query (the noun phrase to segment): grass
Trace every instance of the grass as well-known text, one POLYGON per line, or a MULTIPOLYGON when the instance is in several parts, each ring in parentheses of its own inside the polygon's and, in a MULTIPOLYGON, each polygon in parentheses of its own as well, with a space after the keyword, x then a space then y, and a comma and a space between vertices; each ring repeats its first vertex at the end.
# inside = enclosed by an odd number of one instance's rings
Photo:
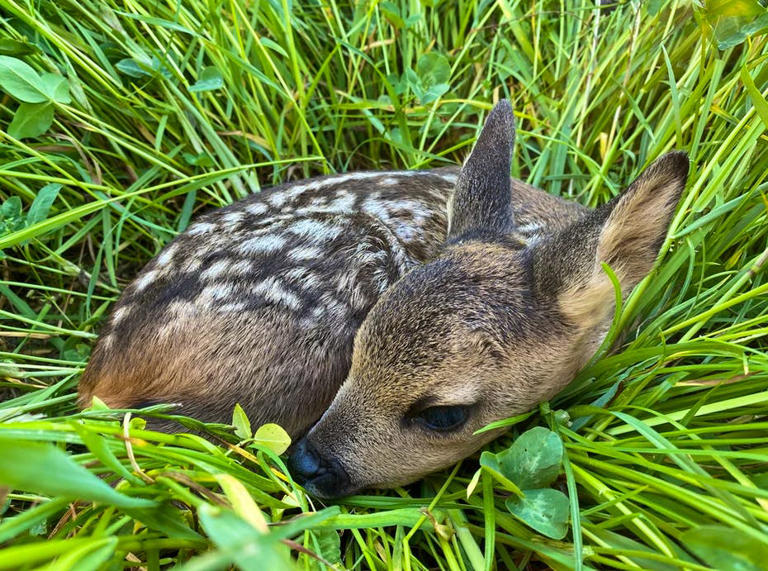
MULTIPOLYGON (((370 3, 219 0, 60 0, 56 2, 0 1, 0 53, 67 78, 70 100, 54 102, 54 124, 42 135, 18 139, 7 134, 19 102, 0 93, 0 389, 0 517, 0 568, 107 569, 183 566, 187 569, 287 567, 288 550, 299 568, 420 569, 648 569, 762 568, 768 552, 768 341, 768 139, 768 42, 755 26, 716 18, 721 2, 649 2, 599 10, 590 2, 405 1, 370 3), (292 480, 270 442, 237 437, 225 426, 202 427, 206 437, 152 433, 126 411, 75 409, 76 385, 107 310, 133 275, 199 212, 223 205, 276 182, 353 169, 429 167, 458 162, 466 155, 486 111, 498 97, 511 97, 519 122, 514 174, 549 191, 592 205, 606 202, 656 156, 673 148, 689 151, 692 173, 657 268, 624 304, 615 329, 625 332, 618 351, 598 355, 561 395, 517 423, 488 449, 503 451, 526 429, 543 424, 557 433, 564 446, 563 471, 555 485, 569 496, 571 516, 565 539, 551 540, 522 523, 505 506, 510 491, 484 470, 476 482, 477 456, 405 489, 354 496, 328 508, 312 502, 292 480)), ((743 0, 738 6, 762 15, 759 3, 743 0)))

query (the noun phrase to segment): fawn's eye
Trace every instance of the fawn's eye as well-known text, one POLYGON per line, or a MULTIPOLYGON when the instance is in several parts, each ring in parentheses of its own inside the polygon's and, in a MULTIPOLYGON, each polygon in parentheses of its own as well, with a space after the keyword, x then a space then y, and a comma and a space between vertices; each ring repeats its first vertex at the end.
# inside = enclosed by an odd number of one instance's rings
POLYGON ((455 430, 459 428, 466 422, 468 415, 468 407, 464 406, 434 406, 423 409, 412 417, 414 421, 428 429, 441 432, 445 432, 455 430))

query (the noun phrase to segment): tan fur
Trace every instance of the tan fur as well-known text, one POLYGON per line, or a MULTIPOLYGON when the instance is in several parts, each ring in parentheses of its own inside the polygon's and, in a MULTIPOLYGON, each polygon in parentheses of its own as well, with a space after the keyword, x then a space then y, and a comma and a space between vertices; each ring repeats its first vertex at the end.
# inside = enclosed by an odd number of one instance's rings
MULTIPOLYGON (((276 421, 294 437, 302 435, 328 407, 349 371, 354 333, 381 292, 373 283, 382 272, 388 287, 408 270, 437 256, 446 238, 446 203, 459 169, 451 167, 409 175, 384 188, 381 205, 396 205, 405 198, 414 201, 429 214, 420 226, 415 224, 411 213, 392 210, 397 215, 383 221, 375 212, 359 213, 367 198, 381 190, 379 183, 398 173, 388 173, 327 188, 328 177, 286 185, 202 217, 150 262, 116 304, 81 380, 78 404, 87 407, 96 395, 112 408, 133 408, 158 403, 177 404, 175 412, 212 422, 229 422, 235 403, 242 404, 254 425, 276 421), (276 211, 290 223, 308 217, 341 229, 338 237, 322 245, 320 256, 291 262, 289 244, 263 255, 253 257, 253 265, 273 268, 267 276, 306 271, 316 277, 317 285, 291 290, 304 298, 320 298, 319 305, 329 309, 312 325, 299 311, 273 304, 240 311, 228 311, 224 302, 206 307, 188 300, 161 302, 171 290, 180 289, 186 275, 199 282, 216 263, 201 263, 196 270, 184 272, 194 261, 220 249, 230 253, 253 236, 271 236, 285 230, 285 226, 263 234, 264 220, 274 216, 274 207, 235 229, 220 222, 229 215, 269 203, 272 194, 290 191, 298 185, 309 185, 306 191, 276 211), (304 214, 309 203, 346 191, 358 201, 352 212, 327 212, 304 214), (176 253, 165 277, 138 292, 138 283, 157 270, 162 258, 175 249, 176 253), (216 231, 194 234, 201 224, 216 224, 216 231), (326 300, 320 289, 333 293, 326 300)), ((585 210, 581 207, 546 194, 520 181, 512 181, 516 200, 525 200, 518 210, 524 223, 544 228, 585 210)), ((235 281, 243 293, 265 276, 237 275, 235 281)), ((179 428, 172 423, 152 421, 154 426, 170 430, 179 428)))
POLYGON ((276 421, 299 439, 289 460, 292 472, 312 494, 324 497, 343 495, 368 487, 384 487, 407 483, 469 455, 499 433, 473 434, 488 423, 529 410, 564 387, 602 341, 614 310, 614 291, 600 264, 611 264, 626 295, 652 268, 687 175, 687 159, 680 153, 663 156, 618 198, 594 212, 509 178, 514 121, 510 106, 504 101, 494 109, 464 167, 418 172, 350 173, 284 185, 200 218, 147 265, 116 305, 80 384, 80 404, 85 407, 95 395, 114 407, 132 407, 161 402, 180 403, 180 412, 208 421, 229 421, 235 402, 243 406, 254 425, 276 421))
POLYGON ((350 373, 327 412, 299 444, 291 462, 309 490, 319 496, 344 495, 366 487, 385 487, 407 483, 469 455, 499 433, 474 433, 490 422, 528 411, 566 386, 602 342, 614 311, 614 290, 600 263, 606 262, 615 268, 625 295, 650 271, 685 182, 688 159, 677 153, 660 159, 615 201, 591 213, 561 211, 547 219, 547 227, 532 240, 525 240, 518 229, 540 202, 542 195, 515 184, 509 203, 505 203, 504 174, 509 170, 509 157, 498 149, 507 149, 512 138, 503 137, 506 111, 502 109, 488 119, 494 137, 481 136, 457 183, 461 198, 451 208, 471 210, 448 216, 462 223, 450 225, 448 246, 436 259, 409 272, 380 298, 357 333, 350 373), (465 411, 465 421, 448 430, 431 428, 423 415, 447 406, 465 411))

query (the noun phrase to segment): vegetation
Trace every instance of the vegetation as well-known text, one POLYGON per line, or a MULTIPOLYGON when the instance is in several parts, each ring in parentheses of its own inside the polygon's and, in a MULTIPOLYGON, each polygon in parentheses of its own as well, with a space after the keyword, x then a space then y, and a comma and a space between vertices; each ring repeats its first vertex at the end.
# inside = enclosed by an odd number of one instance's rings
POLYGON ((616 568, 761 569, 768 558, 768 355, 768 248, 768 51, 766 10, 755 0, 621 2, 620 6, 597 6, 590 0, 555 2, 488 0, 363 2, 270 0, 59 0, 55 2, 0 1, 0 391, 0 568, 154 569, 180 564, 186 569, 342 568, 453 569, 616 568), (185 421, 197 434, 167 435, 146 430, 134 411, 76 410, 75 387, 108 309, 131 277, 199 212, 218 207, 279 181, 352 169, 423 168, 461 161, 488 109, 500 97, 510 97, 520 120, 514 174, 551 192, 595 206, 615 195, 652 159, 673 148, 689 151, 692 173, 657 269, 624 304, 612 330, 620 350, 600 353, 559 397, 530 414, 507 421, 512 430, 483 454, 407 488, 356 496, 327 507, 314 502, 292 481, 279 454, 285 445, 274 426, 252 431, 241 414, 235 415, 236 428, 185 421), (521 433, 543 456, 534 462, 530 446, 511 445, 521 433))

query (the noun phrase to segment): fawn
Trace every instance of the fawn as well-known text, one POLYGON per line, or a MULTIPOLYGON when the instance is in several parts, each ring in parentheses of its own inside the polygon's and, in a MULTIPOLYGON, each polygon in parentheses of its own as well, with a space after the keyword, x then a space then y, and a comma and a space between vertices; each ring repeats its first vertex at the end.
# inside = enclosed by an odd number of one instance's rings
POLYGON ((227 421, 239 402, 254 423, 279 422, 297 441, 289 460, 290 469, 310 493, 322 498, 347 495, 363 488, 403 485, 466 457, 500 434, 500 430, 473 434, 487 423, 527 411, 565 387, 603 341, 614 311, 614 287, 600 264, 609 263, 626 294, 652 269, 687 178, 688 158, 678 151, 663 155, 621 194, 595 211, 559 198, 509 177, 515 130, 511 105, 502 100, 491 112, 464 167, 422 171, 361 172, 287 183, 201 217, 146 266, 117 302, 80 383, 80 405, 87 406, 95 394, 114 408, 138 407, 157 402, 179 403, 182 413, 207 421, 227 421))

